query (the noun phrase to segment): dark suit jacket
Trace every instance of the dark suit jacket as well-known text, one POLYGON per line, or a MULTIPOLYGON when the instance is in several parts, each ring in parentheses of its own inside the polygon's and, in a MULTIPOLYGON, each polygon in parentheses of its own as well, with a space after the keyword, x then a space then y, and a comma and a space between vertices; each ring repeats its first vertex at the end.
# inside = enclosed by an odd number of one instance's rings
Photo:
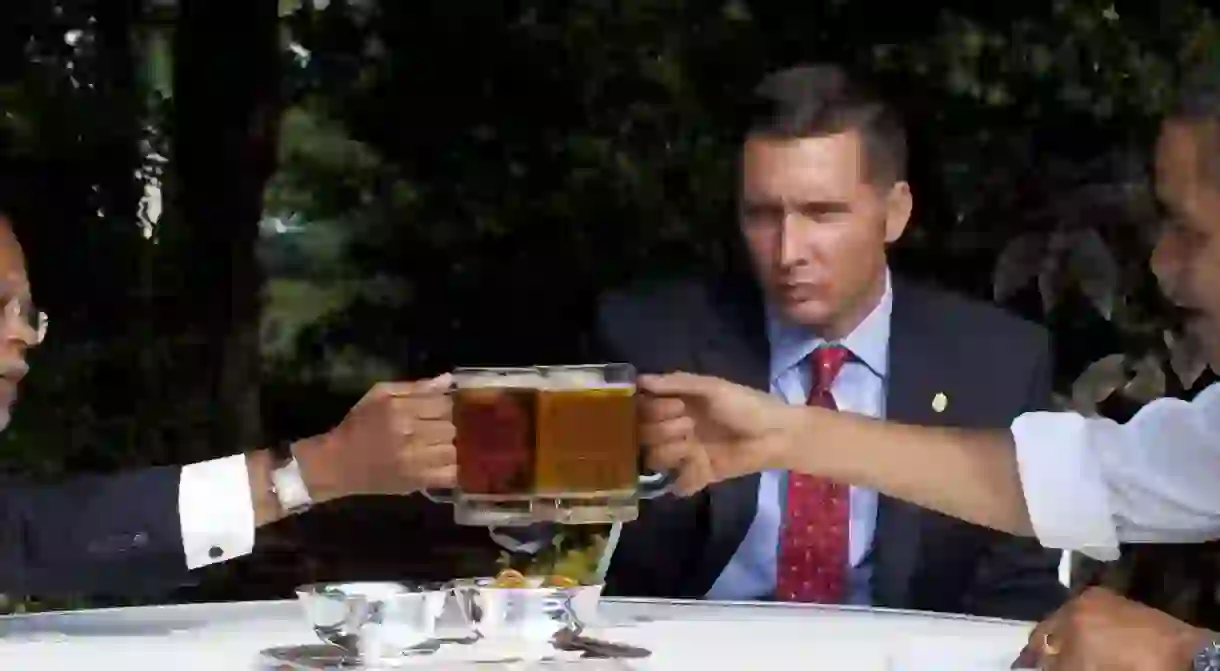
MULTIPOLYGON (((1043 329, 989 306, 894 278, 886 409, 888 419, 910 423, 970 427, 1005 427, 1021 412, 1046 408, 1051 400, 1049 337, 1043 329), (941 392, 950 401, 942 413, 934 412, 932 401, 941 392)), ((1038 619, 1055 609, 1067 595, 1056 577, 1060 553, 1042 549, 1035 541, 1007 536, 884 496, 880 497, 874 549, 873 600, 876 606, 974 614, 1017 619, 1038 619)), ((598 331, 610 360, 631 362, 642 372, 686 371, 713 375, 762 390, 769 389, 769 351, 762 303, 752 282, 724 280, 710 283, 687 282, 610 295, 599 306, 598 331)), ((608 577, 608 594, 699 599, 710 589, 741 543, 755 515, 759 475, 722 482, 691 498, 664 497, 644 504, 639 521, 626 525, 608 577)))
POLYGON ((102 594, 114 595, 172 589, 190 580, 183 552, 178 506, 179 468, 154 468, 122 474, 79 478, 60 485, 36 486, 17 480, 0 480, 0 593, 46 596, 102 594))

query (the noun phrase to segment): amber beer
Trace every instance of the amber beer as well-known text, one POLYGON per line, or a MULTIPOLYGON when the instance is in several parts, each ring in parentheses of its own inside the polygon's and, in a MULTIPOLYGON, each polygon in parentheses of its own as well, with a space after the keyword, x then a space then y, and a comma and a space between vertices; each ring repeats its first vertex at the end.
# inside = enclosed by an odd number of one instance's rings
POLYGON ((454 370, 453 413, 456 435, 458 485, 452 496, 432 493, 432 500, 453 503, 458 524, 501 526, 545 521, 569 524, 593 524, 636 519, 638 499, 663 491, 658 486, 642 484, 636 426, 636 394, 634 369, 624 363, 589 366, 561 366, 505 369, 471 368, 454 370))
POLYGON ((536 447, 534 455, 535 489, 538 494, 546 496, 569 494, 595 497, 614 494, 629 494, 634 492, 639 476, 639 450, 636 432, 635 384, 606 382, 600 379, 551 378, 538 394, 536 409, 536 447))
POLYGON ((502 373, 492 370, 461 376, 453 397, 459 489, 466 494, 519 496, 575 494, 592 496, 633 491, 639 476, 639 451, 636 433, 635 388, 633 381, 611 382, 589 370, 562 368, 552 372, 502 373))
POLYGON ((513 376, 505 375, 473 376, 462 381, 454 393, 453 418, 456 431, 455 443, 458 471, 458 488, 467 495, 529 496, 534 490, 535 421, 540 377, 522 374, 513 376))

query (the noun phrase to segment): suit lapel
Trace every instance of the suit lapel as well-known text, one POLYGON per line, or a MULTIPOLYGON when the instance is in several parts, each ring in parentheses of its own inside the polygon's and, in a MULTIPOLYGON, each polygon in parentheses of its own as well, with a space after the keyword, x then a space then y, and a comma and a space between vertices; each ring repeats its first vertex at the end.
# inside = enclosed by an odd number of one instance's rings
POLYGON ((739 282, 713 286, 709 294, 709 309, 705 314, 705 319, 691 321, 691 338, 696 344, 694 349, 696 362, 703 374, 716 376, 758 389, 768 390, 770 379, 770 350, 766 333, 764 308, 756 290, 739 282))
MULTIPOLYGON (((769 352, 762 302, 752 281, 737 281, 712 286, 705 321, 693 320, 691 324, 697 372, 718 377, 765 391, 769 388, 769 352)), ((703 597, 727 565, 745 537, 756 513, 760 476, 755 474, 712 485, 707 491, 707 537, 704 549, 689 586, 690 597, 703 597)))
MULTIPOLYGON (((932 404, 942 380, 935 316, 925 311, 919 291, 895 277, 893 281, 894 300, 892 313, 886 403, 886 418, 898 422, 927 425, 943 423, 932 404)), ((922 509, 905 502, 882 495, 879 500, 874 549, 873 595, 876 605, 890 607, 907 607, 911 580, 920 555, 922 509)))

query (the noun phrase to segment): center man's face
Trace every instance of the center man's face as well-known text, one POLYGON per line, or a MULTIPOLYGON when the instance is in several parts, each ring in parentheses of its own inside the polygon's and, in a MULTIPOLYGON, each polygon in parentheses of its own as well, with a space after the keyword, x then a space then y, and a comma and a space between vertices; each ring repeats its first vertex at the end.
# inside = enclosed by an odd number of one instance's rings
POLYGON ((740 225, 756 274, 771 304, 793 323, 808 327, 829 338, 844 337, 866 314, 883 287, 887 244, 901 236, 910 214, 910 193, 905 181, 889 187, 875 185, 868 180, 860 132, 850 131, 831 135, 797 138, 748 137, 743 147, 740 193, 740 225))

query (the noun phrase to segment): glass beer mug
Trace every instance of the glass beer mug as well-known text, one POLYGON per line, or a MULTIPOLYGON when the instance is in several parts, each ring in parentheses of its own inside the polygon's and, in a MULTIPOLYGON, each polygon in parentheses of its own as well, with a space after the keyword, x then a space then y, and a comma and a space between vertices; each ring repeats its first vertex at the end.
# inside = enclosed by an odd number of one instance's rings
POLYGON ((638 500, 656 497, 670 490, 668 476, 641 474, 641 451, 637 434, 635 369, 627 363, 571 366, 542 366, 515 368, 458 368, 453 371, 453 416, 458 469, 457 488, 449 493, 425 492, 431 500, 454 504, 457 524, 480 526, 521 526, 541 522, 572 524, 598 524, 631 521, 638 517, 638 500))

